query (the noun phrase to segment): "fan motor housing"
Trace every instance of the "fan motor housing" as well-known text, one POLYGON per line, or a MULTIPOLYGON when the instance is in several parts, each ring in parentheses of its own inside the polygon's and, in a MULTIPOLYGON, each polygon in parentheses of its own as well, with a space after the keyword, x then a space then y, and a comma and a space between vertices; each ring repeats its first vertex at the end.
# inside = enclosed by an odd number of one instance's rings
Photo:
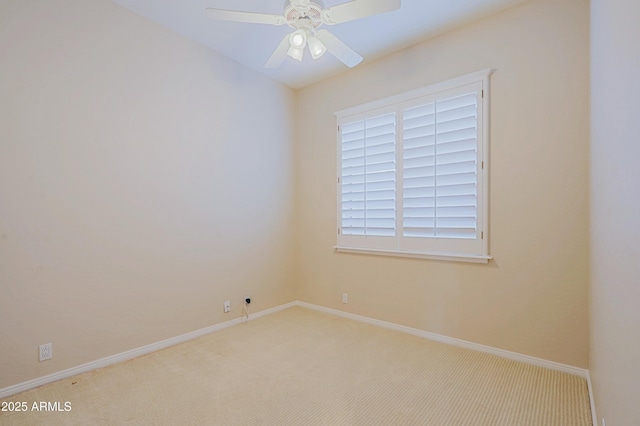
POLYGON ((303 19, 307 22, 302 26, 314 28, 315 29, 322 25, 321 15, 324 8, 322 1, 314 2, 301 0, 287 0, 285 3, 284 15, 287 21, 289 26, 296 29, 300 27, 298 22, 303 19))

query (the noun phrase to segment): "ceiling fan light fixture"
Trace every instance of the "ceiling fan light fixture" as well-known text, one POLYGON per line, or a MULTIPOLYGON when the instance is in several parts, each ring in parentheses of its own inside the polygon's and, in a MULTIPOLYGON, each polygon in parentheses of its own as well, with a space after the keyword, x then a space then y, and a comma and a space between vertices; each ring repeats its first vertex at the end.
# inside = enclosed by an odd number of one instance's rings
POLYGON ((292 48, 303 49, 305 46, 307 42, 307 34, 305 30, 303 29, 299 29, 295 31, 290 35, 290 43, 292 48))
POLYGON ((293 46, 291 46, 288 51, 287 55, 299 61, 302 61, 303 56, 304 52, 304 49, 293 46))
POLYGON ((313 59, 317 59, 324 55, 325 54, 327 49, 325 45, 319 40, 315 37, 311 36, 308 40, 309 49, 313 58, 313 59))

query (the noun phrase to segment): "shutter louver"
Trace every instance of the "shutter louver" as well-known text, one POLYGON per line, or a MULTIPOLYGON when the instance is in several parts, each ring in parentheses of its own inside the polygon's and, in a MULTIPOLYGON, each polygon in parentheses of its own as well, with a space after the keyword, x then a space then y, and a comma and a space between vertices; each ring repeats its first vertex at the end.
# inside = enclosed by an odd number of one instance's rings
POLYGON ((394 112, 343 124, 341 128, 341 226, 343 235, 381 236, 395 236, 396 223, 395 214, 395 181, 395 130, 396 122, 394 112))
POLYGON ((408 237, 470 239, 476 239, 477 229, 477 114, 478 102, 476 92, 459 96, 436 100, 432 102, 403 110, 403 236, 408 237))

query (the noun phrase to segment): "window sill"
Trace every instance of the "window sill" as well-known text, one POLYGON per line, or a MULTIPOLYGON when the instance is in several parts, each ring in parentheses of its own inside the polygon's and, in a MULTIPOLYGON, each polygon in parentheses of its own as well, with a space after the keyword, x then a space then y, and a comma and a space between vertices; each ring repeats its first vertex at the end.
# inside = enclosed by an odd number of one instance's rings
POLYGON ((401 251, 360 248, 355 248, 338 246, 334 246, 335 252, 373 255, 377 255, 395 257, 426 259, 475 263, 480 263, 487 264, 492 258, 491 256, 475 255, 466 255, 451 253, 437 253, 423 252, 401 251))

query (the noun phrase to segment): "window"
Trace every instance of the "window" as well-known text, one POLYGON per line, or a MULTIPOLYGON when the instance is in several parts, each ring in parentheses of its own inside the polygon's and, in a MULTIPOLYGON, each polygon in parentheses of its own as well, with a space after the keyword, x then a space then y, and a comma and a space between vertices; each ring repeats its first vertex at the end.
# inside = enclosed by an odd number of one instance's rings
POLYGON ((488 155, 488 81, 492 70, 487 70, 337 113, 338 123, 338 251, 346 251, 479 262, 488 262, 488 155))

